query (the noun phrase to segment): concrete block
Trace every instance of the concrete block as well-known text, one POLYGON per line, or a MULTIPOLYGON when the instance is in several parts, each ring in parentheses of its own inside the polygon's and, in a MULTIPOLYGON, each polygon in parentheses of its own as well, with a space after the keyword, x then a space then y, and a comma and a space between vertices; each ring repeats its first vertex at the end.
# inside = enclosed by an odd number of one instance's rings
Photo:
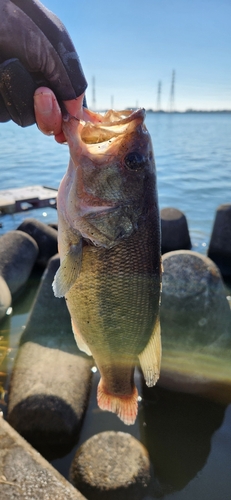
POLYGON ((79 492, 58 472, 28 443, 5 421, 0 416, 0 440, 1 444, 0 451, 0 498, 3 500, 21 500, 25 499, 30 500, 84 500, 85 497, 79 492))
POLYGON ((19 351, 14 365, 9 394, 8 419, 10 424, 47 458, 54 458, 63 455, 70 451, 76 442, 87 403, 92 375, 91 369, 92 359, 80 352, 76 345, 65 300, 55 298, 51 285, 56 271, 59 265, 59 257, 57 256, 50 260, 48 268, 44 273, 32 311, 21 339, 19 351))
POLYGON ((211 259, 196 252, 184 250, 166 253, 163 257, 163 268, 164 266, 161 312, 161 318, 163 346, 169 342, 174 343, 178 350, 180 345, 188 348, 203 347, 207 347, 227 346, 231 345, 231 315, 229 306, 223 281, 218 268, 211 259))
POLYGON ((40 221, 33 218, 27 218, 22 222, 18 228, 18 230, 22 231, 28 234, 35 240, 37 244, 39 249, 39 253, 36 261, 38 265, 45 268, 50 258, 58 252, 57 241, 57 232, 54 228, 47 225, 40 221))
POLYGON ((16 293, 26 282, 30 274, 36 260, 39 250, 37 244, 31 236, 21 231, 10 231, 2 236, 0 239, 0 274, 5 280, 12 294, 16 293))
POLYGON ((150 463, 148 453, 145 447, 130 434, 122 432, 107 431, 95 435, 86 441, 78 450, 72 464, 70 474, 70 478, 74 485, 90 500, 140 500, 145 496, 150 479, 150 463))
POLYGON ((231 204, 223 204, 218 207, 216 214, 212 232, 209 246, 208 251, 208 255, 216 264, 219 268, 221 273, 224 277, 231 278, 231 204))
POLYGON ((11 305, 12 301, 11 293, 7 284, 2 276, 0 276, 0 320, 5 317, 6 312, 11 305))
POLYGON ((168 207, 162 209, 160 213, 161 219, 161 244, 162 254, 172 251, 176 250, 185 249, 191 249, 191 241, 186 217, 183 212, 175 208, 168 207))

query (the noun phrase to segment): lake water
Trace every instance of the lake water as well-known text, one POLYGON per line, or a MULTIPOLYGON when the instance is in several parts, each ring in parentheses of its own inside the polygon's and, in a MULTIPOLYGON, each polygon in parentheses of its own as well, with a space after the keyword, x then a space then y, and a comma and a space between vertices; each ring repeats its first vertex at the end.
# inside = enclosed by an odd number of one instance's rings
MULTIPOLYGON (((128 428, 113 415, 100 412, 96 404, 96 387, 99 374, 95 374, 89 406, 85 419, 78 446, 91 435, 104 430, 112 429, 130 432, 148 447, 155 473, 158 479, 144 500, 163 498, 167 500, 231 500, 231 404, 225 406, 196 397, 172 393, 159 389, 153 401, 144 400, 140 403, 139 418, 134 427, 128 428)), ((206 254, 217 207, 221 204, 231 202, 231 114, 205 114, 147 114, 146 123, 152 137, 157 169, 160 208, 170 206, 184 211, 188 221, 193 249, 206 254)), ((39 184, 57 188, 66 168, 68 161, 68 146, 56 144, 53 138, 43 136, 35 126, 22 129, 11 123, 0 125, 0 190, 39 184)), ((0 370, 7 369, 7 374, 3 381, 7 389, 10 373, 21 333, 28 317, 36 290, 36 284, 30 284, 25 288, 24 296, 15 302, 13 313, 2 326, 0 333, 0 353, 5 358, 0 370)), ((45 222, 55 222, 57 218, 55 209, 50 208, 36 210, 22 214, 0 216, 0 234, 17 227, 24 217, 33 216, 45 222)), ((75 449, 67 458, 53 461, 54 466, 64 474, 68 476, 68 471, 75 449)), ((5 413, 4 394, 0 380, 0 409, 5 413)))
MULTIPOLYGON (((188 221, 193 248, 204 253, 208 244, 217 207, 221 204, 231 202, 231 114, 155 114, 147 113, 146 123, 151 135, 153 143, 157 168, 159 199, 160 209, 167 206, 178 208, 184 212, 188 221)), ((58 145, 53 138, 42 135, 35 126, 23 129, 10 122, 5 124, 0 124, 0 189, 20 187, 36 184, 57 187, 66 169, 68 161, 68 148, 64 145, 58 145)), ((3 225, 1 232, 16 227, 23 217, 20 213, 13 216, 6 216, 0 219, 3 225)), ((53 209, 36 211, 36 216, 45 221, 52 221, 57 218, 53 209)))

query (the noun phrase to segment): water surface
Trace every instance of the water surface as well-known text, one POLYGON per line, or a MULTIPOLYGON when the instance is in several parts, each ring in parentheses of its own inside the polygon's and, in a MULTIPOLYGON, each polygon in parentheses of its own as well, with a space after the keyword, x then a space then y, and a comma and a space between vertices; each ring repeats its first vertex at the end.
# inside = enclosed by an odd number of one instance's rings
MULTIPOLYGON (((174 393, 159 389, 151 395, 145 391, 143 399, 139 404, 139 417, 134 427, 127 427, 113 415, 101 412, 96 405, 96 387, 99 375, 95 373, 89 407, 85 419, 79 442, 69 456, 54 461, 55 467, 67 476, 70 463, 76 448, 89 437, 97 432, 108 429, 120 430, 131 433, 147 446, 153 466, 153 481, 145 500, 160 498, 167 500, 231 500, 231 404, 225 405, 196 396, 174 393)), ((160 208, 170 206, 182 210, 187 218, 194 250, 206 253, 216 210, 220 204, 231 203, 231 114, 203 114, 147 114, 146 123, 152 137, 155 154, 158 179, 158 187, 160 208)), ((39 184, 57 188, 66 168, 68 161, 68 147, 59 145, 50 137, 43 136, 35 126, 22 129, 11 123, 0 125, 0 190, 39 184)), ((37 277, 32 276, 23 293, 13 304, 13 313, 0 324, 0 410, 6 413, 7 392, 12 365, 16 354, 20 337, 26 323, 38 285, 37 277)), ((55 222, 57 218, 56 211, 51 208, 10 215, 0 216, 0 234, 17 227, 25 216, 33 216, 45 222, 55 222)))

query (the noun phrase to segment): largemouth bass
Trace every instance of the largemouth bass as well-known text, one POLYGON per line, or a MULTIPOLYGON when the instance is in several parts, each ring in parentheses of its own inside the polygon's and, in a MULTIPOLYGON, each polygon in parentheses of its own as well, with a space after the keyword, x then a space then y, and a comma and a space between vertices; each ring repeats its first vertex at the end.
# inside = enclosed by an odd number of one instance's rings
POLYGON ((100 118, 101 123, 80 122, 73 117, 63 122, 63 129, 70 151, 70 164, 59 188, 57 203, 58 217, 58 240, 61 264, 53 283, 54 294, 58 297, 65 296, 72 322, 73 331, 79 348, 94 357, 101 375, 97 396, 98 404, 101 409, 114 412, 126 424, 133 424, 137 414, 137 390, 134 383, 134 367, 139 361, 148 386, 153 386, 159 378, 161 354, 159 311, 161 278, 160 245, 160 225, 157 193, 155 164, 150 136, 144 123, 145 110, 139 109, 135 111, 109 112, 100 118))

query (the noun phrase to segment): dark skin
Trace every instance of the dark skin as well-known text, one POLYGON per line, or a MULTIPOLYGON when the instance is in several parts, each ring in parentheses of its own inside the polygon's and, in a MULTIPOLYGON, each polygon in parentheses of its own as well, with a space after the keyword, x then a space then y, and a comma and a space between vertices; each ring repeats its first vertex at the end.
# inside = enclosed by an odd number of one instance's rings
POLYGON ((0 122, 5 122, 11 119, 21 126, 27 126, 36 122, 40 130, 47 135, 54 135, 56 141, 61 143, 65 141, 62 131, 62 118, 66 111, 77 118, 90 121, 98 121, 98 117, 83 107, 84 96, 87 84, 78 56, 68 33, 59 19, 37 0, 0 0, 0 122))

